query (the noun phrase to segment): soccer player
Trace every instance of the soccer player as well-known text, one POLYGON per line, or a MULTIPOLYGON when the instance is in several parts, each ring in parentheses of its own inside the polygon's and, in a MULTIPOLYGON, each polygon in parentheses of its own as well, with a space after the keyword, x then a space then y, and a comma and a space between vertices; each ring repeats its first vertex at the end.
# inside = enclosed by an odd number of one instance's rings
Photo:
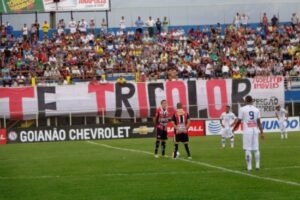
POLYGON ((276 111, 275 113, 278 120, 281 133, 281 139, 288 138, 288 134, 286 129, 287 125, 288 115, 287 111, 279 105, 276 106, 276 111))
POLYGON ((166 100, 162 100, 161 102, 161 106, 157 108, 156 113, 153 119, 156 127, 156 134, 157 134, 155 146, 155 151, 154 155, 157 159, 159 157, 158 154, 158 149, 161 142, 162 157, 163 156, 165 156, 166 143, 167 137, 167 127, 168 119, 167 104, 166 100))
POLYGON ((232 128, 236 121, 236 117, 235 114, 230 111, 230 106, 226 106, 226 112, 223 112, 220 118, 220 122, 222 127, 222 138, 221 140, 222 148, 225 148, 226 144, 226 138, 230 138, 231 149, 232 148, 234 147, 234 136, 232 130, 232 128))
POLYGON ((184 143, 185 148, 187 153, 188 159, 192 159, 191 156, 191 154, 189 148, 189 143, 188 128, 190 124, 190 120, 189 115, 188 113, 184 111, 181 103, 177 103, 177 109, 175 113, 173 114, 172 118, 172 122, 174 129, 174 149, 173 158, 175 159, 177 158, 177 154, 179 143, 180 142, 184 143))
POLYGON ((260 168, 260 161, 259 140, 259 133, 260 131, 261 138, 264 139, 264 135, 261 123, 260 116, 261 118, 259 109, 252 105, 253 100, 251 96, 247 96, 246 95, 245 100, 246 105, 241 108, 240 108, 239 112, 238 119, 233 129, 234 132, 237 129, 241 122, 243 122, 243 148, 245 152, 246 156, 247 170, 250 171, 252 170, 252 152, 254 152, 256 164, 256 169, 259 170, 260 168))

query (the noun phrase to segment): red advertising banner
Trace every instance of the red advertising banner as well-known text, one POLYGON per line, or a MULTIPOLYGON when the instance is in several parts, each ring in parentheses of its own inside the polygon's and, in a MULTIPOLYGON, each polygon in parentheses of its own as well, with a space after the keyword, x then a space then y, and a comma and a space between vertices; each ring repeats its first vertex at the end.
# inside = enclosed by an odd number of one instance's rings
MULTIPOLYGON (((188 135, 191 136, 205 136, 205 121, 203 120, 191 120, 189 129, 188 130, 188 135)), ((168 130, 168 135, 169 137, 173 137, 174 135, 174 129, 172 125, 172 123, 168 123, 167 132, 168 130)))
POLYGON ((5 144, 7 143, 6 130, 7 129, 0 129, 0 145, 5 144))

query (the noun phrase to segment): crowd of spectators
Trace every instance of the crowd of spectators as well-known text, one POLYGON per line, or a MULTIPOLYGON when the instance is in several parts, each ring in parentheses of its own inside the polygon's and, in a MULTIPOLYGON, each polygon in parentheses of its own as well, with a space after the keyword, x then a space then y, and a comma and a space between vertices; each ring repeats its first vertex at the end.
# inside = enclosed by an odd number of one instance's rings
POLYGON ((203 79, 222 78, 237 78, 272 75, 295 76, 300 76, 300 29, 299 18, 296 13, 292 14, 291 23, 287 24, 280 24, 278 17, 274 16, 270 21, 265 13, 259 26, 253 28, 248 25, 248 15, 236 13, 232 24, 224 26, 219 25, 190 28, 187 32, 182 28, 170 28, 168 19, 164 17, 163 21, 158 18, 154 20, 151 16, 145 23, 139 16, 135 23, 136 28, 127 28, 125 16, 120 19, 119 29, 115 32, 110 31, 104 18, 100 24, 101 32, 96 34, 96 25, 93 18, 88 23, 83 19, 77 22, 72 19, 67 25, 62 18, 57 25, 57 32, 49 36, 49 25, 46 20, 41 27, 43 37, 42 41, 38 40, 39 36, 40 25, 36 22, 29 28, 25 23, 22 29, 22 37, 15 38, 13 34, 13 27, 8 23, 1 26, 0 63, 0 80, 3 86, 32 85, 38 84, 42 85, 51 83, 68 84, 77 81, 101 80, 105 84, 106 78, 112 74, 130 74, 138 81, 154 81, 158 79, 175 79, 180 78, 184 79, 197 78, 203 79))

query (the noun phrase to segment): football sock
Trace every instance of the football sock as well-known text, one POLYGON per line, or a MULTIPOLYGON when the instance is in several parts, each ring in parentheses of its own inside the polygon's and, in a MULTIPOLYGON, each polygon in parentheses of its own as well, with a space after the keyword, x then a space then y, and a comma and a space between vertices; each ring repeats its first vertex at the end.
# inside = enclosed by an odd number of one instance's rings
POLYGON ((189 145, 188 144, 184 144, 188 157, 192 156, 190 154, 189 145))
POLYGON ((252 170, 252 156, 251 151, 247 150, 246 151, 246 156, 247 170, 252 170))
POLYGON ((288 138, 288 134, 286 130, 285 132, 285 138, 287 139, 288 138))
POLYGON ((260 167, 260 152, 261 151, 258 150, 254 151, 256 164, 256 168, 259 169, 260 167))
POLYGON ((158 152, 158 150, 160 143, 160 141, 156 141, 155 146, 155 154, 159 153, 158 152))
POLYGON ((176 158, 177 157, 178 145, 179 144, 175 144, 174 147, 174 152, 173 157, 176 158))
POLYGON ((232 149, 234 146, 234 139, 233 135, 230 139, 232 149))
POLYGON ((163 141, 161 142, 162 152, 162 156, 164 156, 165 155, 166 143, 167 142, 163 141))
POLYGON ((226 139, 223 137, 222 136, 221 142, 223 149, 225 146, 226 139))

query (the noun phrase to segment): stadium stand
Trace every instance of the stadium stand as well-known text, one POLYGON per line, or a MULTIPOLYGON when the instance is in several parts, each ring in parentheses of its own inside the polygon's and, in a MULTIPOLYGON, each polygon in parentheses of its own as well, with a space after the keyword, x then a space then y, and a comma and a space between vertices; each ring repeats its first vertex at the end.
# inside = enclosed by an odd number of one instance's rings
POLYGON ((218 78, 232 78, 236 79, 246 77, 277 75, 284 75, 289 81, 298 77, 300 73, 300 48, 299 44, 300 34, 299 18, 296 14, 292 14, 291 23, 279 24, 275 16, 270 20, 264 15, 260 24, 254 27, 247 24, 247 20, 243 19, 246 15, 237 13, 232 24, 228 25, 203 26, 190 29, 186 31, 182 28, 161 27, 161 23, 158 18, 155 23, 151 22, 155 29, 155 35, 149 34, 148 21, 141 31, 139 26, 135 29, 129 28, 112 31, 104 29, 99 32, 94 29, 87 29, 88 23, 84 21, 76 22, 75 31, 71 31, 73 24, 72 20, 67 26, 63 20, 59 20, 56 31, 49 33, 45 23, 40 27, 37 22, 32 24, 30 29, 25 24, 19 37, 15 37, 12 26, 8 23, 1 26, 1 54, 0 67, 1 71, 0 82, 4 87, 12 86, 58 84, 69 84, 81 81, 102 80, 116 80, 121 74, 128 79, 134 79, 138 81, 154 81, 158 79, 197 78, 205 79, 218 78))

